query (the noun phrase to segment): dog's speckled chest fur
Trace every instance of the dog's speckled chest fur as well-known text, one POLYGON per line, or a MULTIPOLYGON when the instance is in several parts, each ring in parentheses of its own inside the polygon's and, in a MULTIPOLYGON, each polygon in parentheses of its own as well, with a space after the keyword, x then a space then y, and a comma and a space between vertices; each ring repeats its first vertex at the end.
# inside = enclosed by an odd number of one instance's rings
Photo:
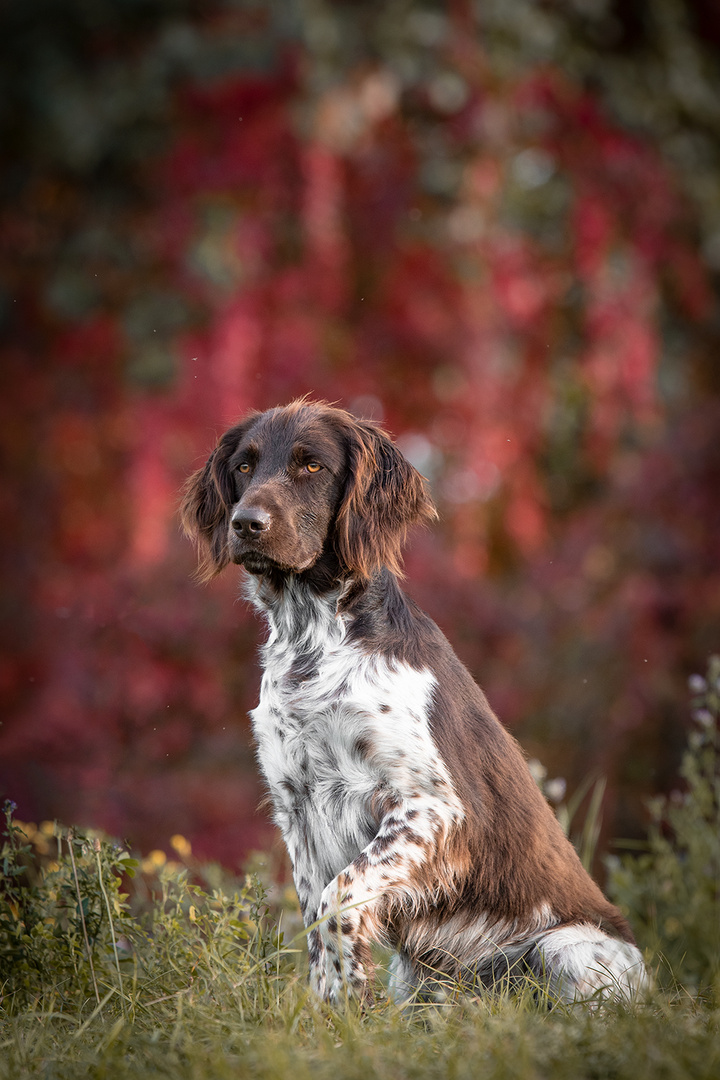
POLYGON ((428 718, 435 678, 429 670, 417 670, 403 662, 365 653, 347 638, 345 618, 336 614, 339 591, 318 598, 297 584, 284 593, 281 601, 266 605, 257 591, 250 597, 268 616, 271 632, 263 650, 264 671, 259 703, 252 716, 259 762, 271 794, 275 820, 281 830, 291 858, 301 906, 307 922, 315 920, 322 889, 375 838, 387 800, 400 807, 415 799, 431 800, 446 821, 463 816, 446 767, 430 734, 428 718))

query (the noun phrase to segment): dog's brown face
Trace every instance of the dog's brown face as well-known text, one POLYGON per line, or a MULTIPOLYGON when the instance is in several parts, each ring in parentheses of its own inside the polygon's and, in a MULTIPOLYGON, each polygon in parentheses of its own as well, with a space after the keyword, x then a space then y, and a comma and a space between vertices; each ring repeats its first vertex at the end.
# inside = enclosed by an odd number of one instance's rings
POLYGON ((292 425, 281 411, 259 416, 242 434, 227 463, 227 474, 233 487, 228 546, 231 561, 242 564, 250 573, 262 574, 272 567, 291 572, 303 572, 315 564, 323 551, 333 515, 339 502, 346 475, 345 451, 338 431, 310 415, 292 425))
POLYGON ((409 524, 436 516, 420 476, 382 430, 325 404, 295 402, 289 406, 251 415, 225 433, 207 463, 188 483, 182 514, 186 531, 202 543, 201 577, 210 578, 230 562, 241 564, 250 574, 262 575, 304 574, 313 570, 338 577, 349 572, 364 580, 383 565, 398 573, 401 547, 409 524))

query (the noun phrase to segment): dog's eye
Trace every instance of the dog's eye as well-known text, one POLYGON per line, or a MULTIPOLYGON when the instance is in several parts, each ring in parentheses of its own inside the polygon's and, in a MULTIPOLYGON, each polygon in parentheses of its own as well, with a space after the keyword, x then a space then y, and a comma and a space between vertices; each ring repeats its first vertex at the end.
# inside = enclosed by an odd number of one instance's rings
POLYGON ((239 464, 238 468, 241 473, 248 473, 250 470, 250 464, 247 462, 243 462, 239 464))
POLYGON ((322 467, 318 462, 310 462, 305 465, 306 470, 311 473, 316 473, 320 471, 322 467))

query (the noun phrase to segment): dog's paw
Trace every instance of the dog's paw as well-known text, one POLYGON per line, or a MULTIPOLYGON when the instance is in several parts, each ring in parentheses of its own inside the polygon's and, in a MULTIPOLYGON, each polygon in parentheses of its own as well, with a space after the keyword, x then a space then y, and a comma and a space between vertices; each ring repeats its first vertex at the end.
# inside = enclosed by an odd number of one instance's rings
POLYGON ((356 971, 352 979, 344 979, 336 974, 334 978, 326 978, 326 989, 324 1000, 335 1008, 340 1009, 349 1004, 355 1004, 361 1007, 370 1007, 374 1001, 374 997, 370 983, 363 971, 356 971))

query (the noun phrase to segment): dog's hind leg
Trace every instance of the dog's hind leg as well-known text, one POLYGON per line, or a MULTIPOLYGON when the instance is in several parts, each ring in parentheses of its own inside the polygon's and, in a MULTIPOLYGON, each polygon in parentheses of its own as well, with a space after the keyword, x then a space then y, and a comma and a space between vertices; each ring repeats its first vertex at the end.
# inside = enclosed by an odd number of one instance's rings
POLYGON ((562 926, 549 930, 536 939, 536 948, 525 958, 535 975, 546 983, 552 995, 566 1003, 588 1000, 616 999, 630 1001, 638 999, 650 988, 650 981, 639 949, 631 943, 611 936, 592 924, 583 923, 562 926))

